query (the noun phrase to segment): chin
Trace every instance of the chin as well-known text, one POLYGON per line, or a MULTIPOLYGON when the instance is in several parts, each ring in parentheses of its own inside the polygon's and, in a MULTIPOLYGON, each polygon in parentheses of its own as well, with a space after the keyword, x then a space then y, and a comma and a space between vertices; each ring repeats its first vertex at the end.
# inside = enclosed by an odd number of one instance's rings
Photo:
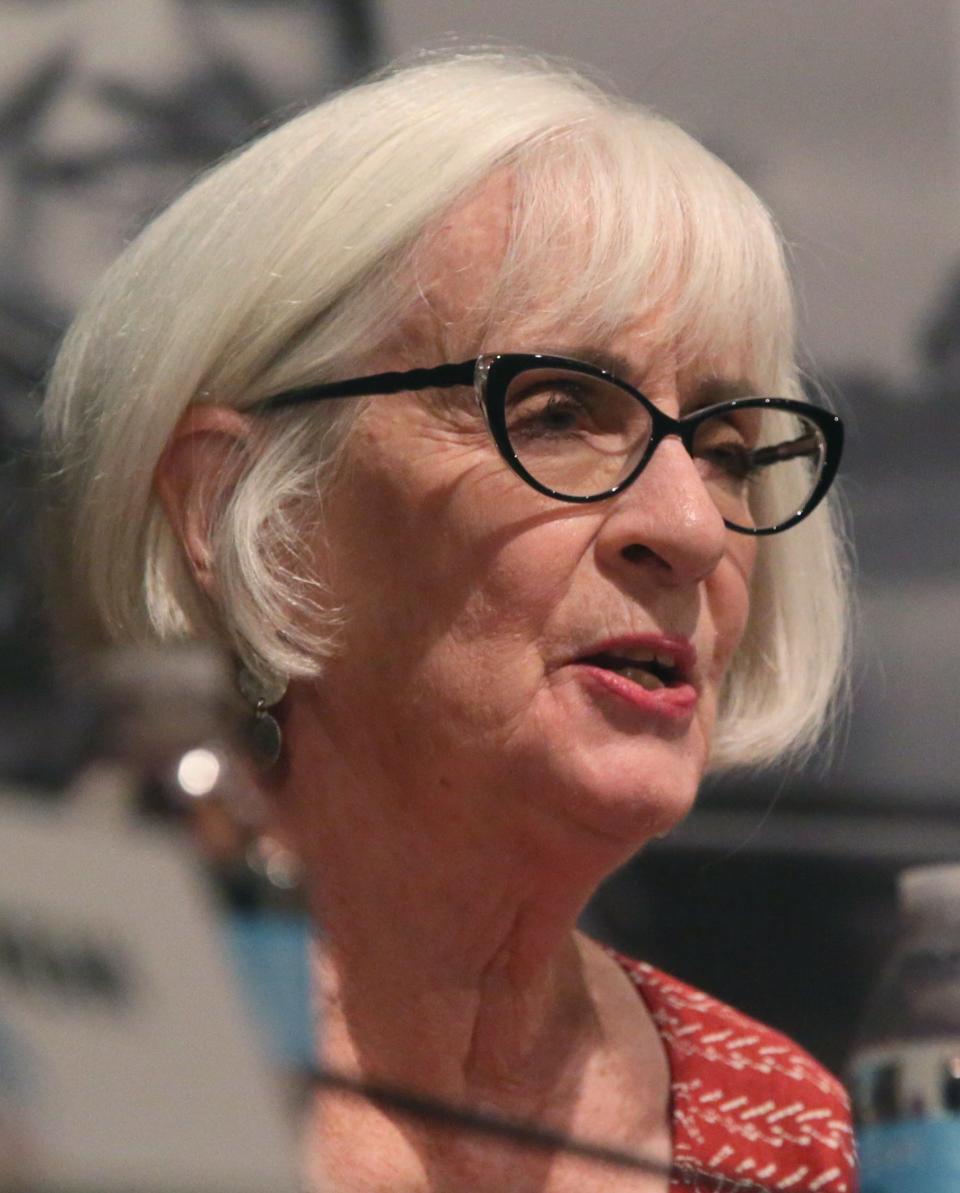
POLYGON ((613 763, 592 776, 589 783, 583 785, 577 803, 583 814, 600 832, 613 836, 635 852, 653 838, 666 835, 686 817, 694 806, 703 768, 691 759, 678 759, 674 750, 653 749, 633 752, 633 758, 613 763))
POLYGON ((653 741, 620 743, 601 751, 570 747, 552 754, 535 769, 531 766, 525 792, 538 792, 542 811, 549 813, 585 848, 598 845, 610 854, 611 864, 616 867, 654 838, 665 836, 687 816, 695 802, 703 768, 699 751, 679 751, 676 742, 653 741))
POLYGON ((695 714, 685 720, 670 722, 662 718, 638 716, 633 710, 624 710, 615 702, 586 701, 568 689, 553 710, 561 714, 540 725, 553 745, 549 752, 550 780, 536 787, 549 792, 550 786, 578 824, 615 839, 634 851, 653 838, 665 835, 685 818, 694 805, 709 753, 712 700, 703 701, 695 714))

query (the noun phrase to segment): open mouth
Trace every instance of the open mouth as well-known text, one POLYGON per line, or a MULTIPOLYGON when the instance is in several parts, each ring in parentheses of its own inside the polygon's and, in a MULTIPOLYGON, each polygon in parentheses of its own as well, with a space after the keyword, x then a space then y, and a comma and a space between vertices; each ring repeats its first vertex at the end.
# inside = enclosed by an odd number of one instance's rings
POLYGON ((632 650, 627 654, 603 652, 579 659, 580 663, 616 673, 650 691, 677 686, 686 681, 675 656, 666 651, 642 650, 632 650))

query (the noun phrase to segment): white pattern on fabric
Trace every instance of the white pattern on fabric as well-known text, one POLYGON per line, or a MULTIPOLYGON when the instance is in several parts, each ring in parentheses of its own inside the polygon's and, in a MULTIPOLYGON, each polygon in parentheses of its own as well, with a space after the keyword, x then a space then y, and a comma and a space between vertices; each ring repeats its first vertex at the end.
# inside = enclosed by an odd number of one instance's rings
POLYGON ((674 1163, 685 1172, 685 1183, 673 1182, 670 1193, 696 1193, 696 1170, 725 1177, 724 1186, 731 1193, 757 1182, 793 1193, 856 1193, 856 1159, 847 1096, 839 1082, 797 1044, 734 1009, 647 965, 613 954, 647 1003, 664 1045, 671 1070, 674 1163))

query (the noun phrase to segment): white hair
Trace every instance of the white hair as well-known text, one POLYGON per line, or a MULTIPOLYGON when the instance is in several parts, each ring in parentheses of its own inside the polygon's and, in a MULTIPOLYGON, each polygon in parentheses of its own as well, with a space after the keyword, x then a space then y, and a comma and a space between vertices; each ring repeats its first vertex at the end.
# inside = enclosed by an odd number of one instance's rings
MULTIPOLYGON (((608 94, 567 68, 519 55, 473 52, 424 59, 353 88, 294 118, 211 171, 145 231, 116 262, 72 327, 52 374, 45 409, 50 478, 53 573, 67 635, 80 645, 216 636, 257 671, 314 677, 336 643, 337 611, 319 583, 296 569, 305 508, 322 524, 323 495, 356 410, 356 402, 320 403, 265 418, 213 527, 217 603, 201 595, 154 492, 153 473, 180 417, 190 404, 213 403, 244 409, 271 392, 361 373, 417 305, 419 255, 443 214, 496 171, 508 170, 514 183, 510 240, 492 287, 478 295, 474 326, 454 330, 479 353, 513 313, 534 311, 602 338, 645 311, 658 312, 658 327, 694 359, 747 351, 751 376, 765 393, 798 397, 790 291, 778 236, 762 203, 730 169, 669 121, 608 94)), ((760 543, 749 625, 725 682, 712 766, 760 763, 813 745, 829 714, 845 667, 846 619, 843 556, 831 506, 826 503, 802 525, 760 543)))

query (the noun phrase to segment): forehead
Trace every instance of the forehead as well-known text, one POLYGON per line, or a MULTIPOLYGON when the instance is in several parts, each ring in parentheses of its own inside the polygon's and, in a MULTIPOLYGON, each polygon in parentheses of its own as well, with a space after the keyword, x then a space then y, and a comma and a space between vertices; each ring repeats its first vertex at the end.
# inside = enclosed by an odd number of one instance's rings
POLYGON ((423 306, 442 328, 455 335, 475 338, 492 319, 496 292, 511 234, 516 185, 510 172, 502 169, 456 203, 426 236, 417 261, 417 283, 423 306))
POLYGON ((532 259, 510 259, 516 232, 518 187, 511 172, 503 168, 454 205, 425 240, 418 264, 418 287, 423 304, 439 330, 446 359, 460 359, 486 351, 561 351, 606 367, 629 380, 668 370, 693 386, 706 378, 749 378, 754 366, 744 336, 724 344, 685 343, 674 316, 680 298, 658 279, 645 287, 638 276, 636 300, 624 304, 615 320, 598 319, 589 301, 572 310, 566 297, 583 289, 578 265, 590 250, 588 220, 577 230, 558 230, 556 252, 548 245, 532 259))

